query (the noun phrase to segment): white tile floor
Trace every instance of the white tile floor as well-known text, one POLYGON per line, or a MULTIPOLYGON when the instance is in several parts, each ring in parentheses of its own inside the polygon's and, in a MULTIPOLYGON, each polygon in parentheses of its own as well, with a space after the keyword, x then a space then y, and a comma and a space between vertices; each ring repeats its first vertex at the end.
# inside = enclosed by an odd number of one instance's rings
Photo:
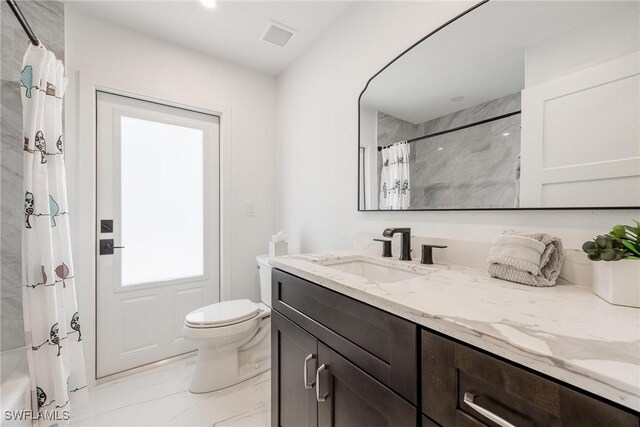
POLYGON ((264 373, 241 384, 216 392, 196 395, 188 392, 188 383, 196 360, 192 357, 140 373, 96 386, 88 392, 87 402, 78 402, 72 408, 72 426, 184 426, 247 427, 262 427, 270 425, 270 372, 264 373))

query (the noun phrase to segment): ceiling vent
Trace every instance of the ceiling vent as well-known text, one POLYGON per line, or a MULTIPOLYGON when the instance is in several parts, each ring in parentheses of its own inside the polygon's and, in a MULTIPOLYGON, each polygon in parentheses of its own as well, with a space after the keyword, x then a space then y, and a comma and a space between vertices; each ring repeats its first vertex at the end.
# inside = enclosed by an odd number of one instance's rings
POLYGON ((296 30, 288 26, 273 20, 269 20, 262 34, 261 39, 265 41, 276 45, 280 47, 284 47, 298 30, 296 30))

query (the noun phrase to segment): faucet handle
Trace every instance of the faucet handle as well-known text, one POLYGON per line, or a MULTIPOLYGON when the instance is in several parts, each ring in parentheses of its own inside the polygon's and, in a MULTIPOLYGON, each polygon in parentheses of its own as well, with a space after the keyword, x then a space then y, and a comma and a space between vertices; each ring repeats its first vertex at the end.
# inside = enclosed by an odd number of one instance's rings
POLYGON ((434 264, 433 259, 433 248, 447 248, 447 246, 445 245, 436 245, 422 244, 421 264, 434 264))
POLYGON ((392 251, 391 246, 392 240, 375 238, 377 239, 373 239, 373 241, 382 242, 383 244, 383 248, 382 257, 392 257, 392 251))

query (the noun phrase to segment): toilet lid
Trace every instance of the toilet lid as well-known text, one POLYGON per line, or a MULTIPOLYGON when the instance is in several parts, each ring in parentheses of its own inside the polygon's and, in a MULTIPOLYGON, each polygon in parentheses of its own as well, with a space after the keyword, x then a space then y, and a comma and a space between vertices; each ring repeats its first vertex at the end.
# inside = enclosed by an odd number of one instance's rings
POLYGON ((190 312, 185 319, 187 323, 197 325, 222 326, 247 320, 256 316, 260 310, 258 304, 246 299, 221 302, 209 305, 190 312))

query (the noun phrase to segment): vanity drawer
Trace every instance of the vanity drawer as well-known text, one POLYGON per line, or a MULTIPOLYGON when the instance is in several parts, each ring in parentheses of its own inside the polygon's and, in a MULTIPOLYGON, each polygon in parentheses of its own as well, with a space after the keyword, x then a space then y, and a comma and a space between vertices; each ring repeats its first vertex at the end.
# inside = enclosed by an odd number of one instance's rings
POLYGON ((415 324, 318 285, 277 269, 272 270, 272 307, 329 346, 373 377, 414 404, 418 406, 418 329, 415 324))
POLYGON ((444 427, 463 426, 492 426, 509 425, 493 421, 480 413, 484 409, 517 427, 540 426, 573 426, 577 427, 626 426, 639 427, 638 416, 581 393, 489 355, 430 332, 422 330, 422 369, 423 383, 422 412, 444 427))

